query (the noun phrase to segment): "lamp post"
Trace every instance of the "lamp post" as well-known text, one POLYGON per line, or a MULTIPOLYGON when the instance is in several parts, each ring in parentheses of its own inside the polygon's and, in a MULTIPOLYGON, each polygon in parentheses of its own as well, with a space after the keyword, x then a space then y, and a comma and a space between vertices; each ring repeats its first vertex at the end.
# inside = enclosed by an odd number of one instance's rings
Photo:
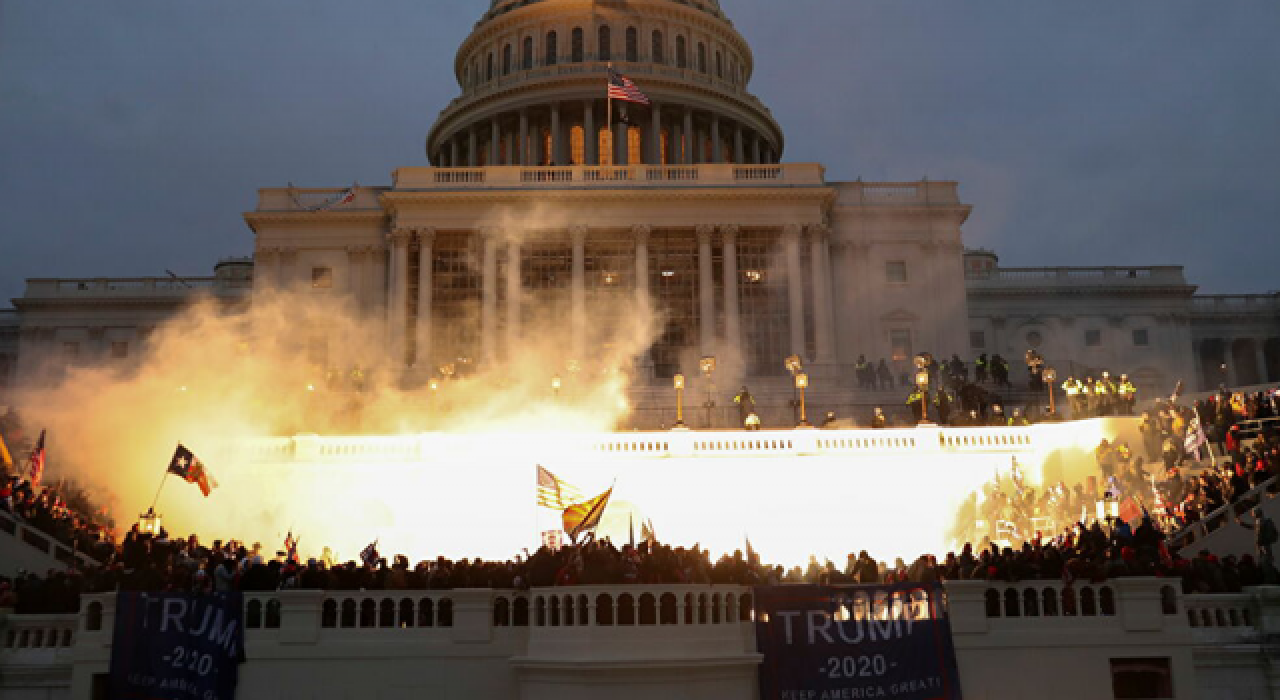
POLYGON ((706 399, 704 406, 706 410, 707 422, 707 427, 712 429, 712 412, 715 404, 713 398, 714 387, 713 378, 713 374, 716 368, 716 358, 713 356, 705 356, 700 359, 699 366, 706 380, 706 399))
POLYGON ((928 388, 930 376, 929 375, 929 367, 932 356, 927 353, 920 353, 914 356, 913 361, 917 371, 915 375, 915 382, 921 394, 921 404, 922 410, 920 423, 929 423, 928 416, 928 405, 929 395, 928 388))
POLYGON ((561 377, 557 374, 551 378, 551 387, 553 391, 553 394, 557 400, 558 400, 562 384, 561 377))
MULTIPOLYGON (((794 379, 798 372, 802 371, 802 362, 799 355, 794 354, 789 356, 785 360, 785 367, 790 372, 794 379)), ((793 421, 798 423, 799 419, 797 415, 799 407, 799 401, 797 395, 797 389, 793 383, 793 398, 792 402, 793 412, 793 421)))
POLYGON ((1051 416, 1056 414, 1054 385, 1057 377, 1056 370, 1050 367, 1044 369, 1043 373, 1043 377, 1047 385, 1049 401, 1049 412, 1051 416))
POLYGON ((683 413, 683 391, 685 387, 685 376, 681 373, 676 373, 673 378, 673 382, 677 395, 677 420, 675 424, 675 428, 684 428, 683 413))
POLYGON ((153 507, 149 507, 147 511, 139 516, 138 528, 140 533, 154 536, 159 534, 161 525, 161 515, 155 512, 153 507))
POLYGON ((926 370, 920 369, 915 376, 915 382, 921 394, 921 423, 926 424, 930 422, 928 416, 928 404, 929 394, 928 390, 929 382, 929 375, 926 370))
POLYGON ((807 420, 805 396, 805 391, 808 386, 808 375, 801 370, 795 376, 795 386, 799 391, 799 403, 800 419, 798 423, 798 427, 811 427, 807 420))

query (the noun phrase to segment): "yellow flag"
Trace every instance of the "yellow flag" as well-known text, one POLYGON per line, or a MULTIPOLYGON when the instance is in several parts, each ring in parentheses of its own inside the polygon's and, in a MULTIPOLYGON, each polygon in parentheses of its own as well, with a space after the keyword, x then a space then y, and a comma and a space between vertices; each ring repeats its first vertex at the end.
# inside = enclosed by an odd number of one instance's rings
POLYGON ((584 502, 572 505, 564 510, 562 518, 564 531, 574 540, 581 534, 598 526, 612 491, 612 486, 609 490, 594 498, 584 502))
POLYGON ((2 435, 0 435, 0 462, 6 469, 10 469, 13 467, 13 463, 11 455, 5 443, 2 435))

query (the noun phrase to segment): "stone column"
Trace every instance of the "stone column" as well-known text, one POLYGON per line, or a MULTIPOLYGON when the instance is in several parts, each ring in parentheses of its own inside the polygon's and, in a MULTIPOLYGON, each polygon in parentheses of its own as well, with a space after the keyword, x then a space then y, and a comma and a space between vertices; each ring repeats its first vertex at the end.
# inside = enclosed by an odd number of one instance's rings
POLYGON ((476 127, 472 125, 469 130, 468 159, 468 167, 478 167, 478 135, 476 127))
POLYGON ((497 298, 496 260, 498 239, 498 229, 486 228, 480 231, 483 243, 482 280, 481 349, 482 361, 491 368, 496 360, 497 298))
POLYGON ((668 155, 670 164, 684 164, 684 153, 683 142, 684 136, 682 122, 678 120, 672 124, 672 137, 669 144, 669 151, 668 155))
POLYGON ((702 355, 715 355, 715 304, 711 240, 715 229, 710 225, 697 225, 696 232, 699 249, 699 326, 700 348, 702 355))
POLYGON ((528 113, 527 108, 522 108, 519 112, 519 122, 518 126, 519 132, 516 140, 519 148, 518 154, 513 164, 524 166, 532 165, 530 161, 529 126, 528 113))
POLYGON ((661 111, 660 106, 657 102, 653 102, 651 106, 651 132, 650 141, 651 145, 650 152, 651 154, 649 162, 656 165, 663 165, 662 150, 662 130, 661 111))
POLYGON ((613 140, 613 163, 616 165, 629 165, 628 133, 629 125, 620 121, 616 121, 612 126, 613 140))
POLYGON ((388 234, 388 241, 390 245, 390 262, 387 297, 388 303, 389 345, 395 367, 402 367, 404 363, 405 349, 405 333, 407 322, 407 294, 408 246, 412 237, 412 231, 405 229, 397 229, 388 234))
POLYGON ((815 323, 816 362, 820 364, 828 364, 834 361, 835 352, 831 292, 830 272, 828 250, 829 229, 825 224, 810 226, 810 247, 811 273, 813 284, 813 300, 815 323))
POLYGON ((585 288, 585 242, 589 229, 581 224, 570 227, 572 255, 571 310, 573 360, 585 361, 586 333, 585 288))
POLYGON ((491 135, 490 154, 488 164, 490 166, 500 165, 500 145, 501 135, 499 122, 496 116, 491 119, 491 135))
POLYGON ((734 129, 734 162, 738 164, 745 164, 745 154, 743 134, 742 128, 740 124, 735 124, 734 129))
POLYGON ((585 100, 584 105, 583 119, 584 143, 584 157, 586 165, 599 165, 598 148, 599 137, 595 128, 594 121, 593 100, 585 100))
POLYGON ((725 325, 725 346, 730 352, 737 353, 742 346, 739 298, 738 292, 739 278, 736 253, 736 237, 740 228, 736 225, 721 225, 720 229, 723 246, 724 303, 725 325))
POLYGON ((693 164, 697 162, 695 144, 695 133, 693 127, 693 112, 692 108, 686 108, 684 115, 683 137, 685 142, 682 151, 682 164, 693 164))
POLYGON ((802 270, 800 251, 800 240, 802 228, 799 224, 789 224, 784 227, 783 235, 784 251, 787 265, 790 330, 790 353, 805 357, 805 330, 802 270))
POLYGON ((562 129, 560 119, 559 103, 557 102, 550 105, 550 128, 552 140, 550 159, 552 165, 562 165, 568 161, 564 156, 564 147, 562 129))
POLYGON ((720 121, 719 116, 712 114, 710 136, 712 143, 712 162, 717 164, 725 162, 720 135, 720 121))
POLYGON ((758 134, 752 134, 752 164, 761 164, 761 140, 758 134))
POLYGON ((649 256, 649 241, 651 233, 651 226, 640 224, 632 226, 632 233, 635 245, 635 282, 636 300, 640 309, 647 310, 651 306, 649 281, 650 277, 649 256))
POLYGON ((510 240, 507 247, 506 290, 507 323, 506 328, 506 350, 508 361, 512 359, 518 347, 521 333, 521 293, 522 289, 521 268, 521 243, 516 240, 510 240))
POLYGON ((460 153, 460 147, 459 136, 455 135, 450 139, 450 155, 449 166, 453 168, 459 167, 460 153))
POLYGON ((435 228, 422 228, 417 231, 419 252, 418 297, 415 344, 416 348, 414 365, 421 372, 430 373, 433 343, 432 327, 433 277, 433 247, 435 236, 435 228))

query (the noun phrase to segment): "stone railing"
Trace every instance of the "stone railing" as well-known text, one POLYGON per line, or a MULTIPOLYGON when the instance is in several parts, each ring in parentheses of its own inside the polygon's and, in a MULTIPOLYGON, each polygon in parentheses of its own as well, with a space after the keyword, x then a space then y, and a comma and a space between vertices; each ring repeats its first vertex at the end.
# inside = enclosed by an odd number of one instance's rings
POLYGON ((47 650, 69 649, 75 644, 76 615, 58 614, 56 615, 11 615, 0 619, 0 656, 12 657, 25 654, 42 653, 47 654, 47 650))
POLYGON ((1212 315, 1264 314, 1271 315, 1280 312, 1280 294, 1259 294, 1255 295, 1199 295, 1192 298, 1192 312, 1197 314, 1212 315))
POLYGON ((153 277, 149 278, 98 278, 28 279, 23 299, 80 299, 103 298, 135 298, 139 297, 183 299, 202 292, 207 292, 219 295, 230 295, 248 293, 253 285, 250 279, 206 277, 153 277))
POLYGON ((839 185, 841 195, 837 203, 841 206, 928 205, 955 205, 960 203, 956 183, 952 181, 940 181, 925 180, 916 182, 844 182, 839 185))
POLYGON ((1193 629, 1193 636, 1199 643, 1243 643, 1259 641, 1258 622, 1258 612, 1255 596, 1246 593, 1236 594, 1201 594, 1185 595, 1181 598, 1188 625, 1193 629))
MULTIPOLYGON (((74 550, 58 541, 52 536, 23 522, 10 513, 0 510, 0 537, 11 540, 9 545, 14 547, 29 548, 36 554, 51 558, 55 561, 66 566, 77 566, 95 565, 97 562, 85 554, 74 550)), ((20 551, 7 548, 13 560, 4 563, 11 564, 23 561, 20 551)), ((34 570, 38 567, 33 563, 30 569, 34 570)))
POLYGON ((495 166, 467 168, 402 167, 392 173, 396 191, 419 190, 563 188, 666 187, 675 185, 726 186, 798 185, 821 186, 825 184, 823 168, 817 164, 736 165, 732 164, 701 164, 695 165, 559 166, 532 167, 528 166, 495 166))
POLYGON ((340 200, 349 188, 306 188, 288 187, 266 188, 259 189, 257 212, 280 211, 303 212, 316 212, 381 211, 379 196, 389 188, 356 186, 353 200, 345 203, 340 200))
MULTIPOLYGON (((736 456, 833 455, 900 453, 1033 452, 1051 448, 1058 444, 1057 431, 1070 431, 1071 424, 1057 423, 1018 427, 943 427, 929 425, 906 428, 817 430, 813 429, 767 430, 678 430, 625 433, 569 433, 557 438, 559 446, 581 452, 645 458, 736 456)), ((446 433, 425 433, 399 436, 323 436, 306 433, 292 437, 250 438, 222 446, 229 458, 259 463, 305 462, 341 462, 373 458, 385 461, 417 461, 442 451, 462 450, 473 444, 475 436, 446 433)), ((520 435, 511 435, 511 440, 522 440, 520 435)))
POLYGON ((1049 285, 1066 284, 1077 286, 1147 285, 1151 286, 1186 285, 1181 266, 1156 266, 1152 267, 1049 267, 1027 268, 997 268, 986 270, 966 270, 966 281, 987 283, 993 286, 1049 285))

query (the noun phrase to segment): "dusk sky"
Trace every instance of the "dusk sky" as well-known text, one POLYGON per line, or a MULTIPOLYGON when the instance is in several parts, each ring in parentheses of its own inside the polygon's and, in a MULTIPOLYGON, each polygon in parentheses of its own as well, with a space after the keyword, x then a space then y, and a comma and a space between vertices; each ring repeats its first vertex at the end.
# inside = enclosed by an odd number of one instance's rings
MULTIPOLYGON (((822 162, 832 180, 955 179, 974 213, 964 229, 967 246, 994 249, 1007 266, 1181 264, 1206 293, 1260 293, 1280 287, 1280 3, 1273 0, 1007 0, 722 0, 723 7, 756 52, 751 90, 771 108, 788 137, 784 162, 822 162)), ((218 258, 251 254, 254 241, 240 214, 253 207, 259 186, 387 185, 394 167, 425 164, 424 136, 439 111, 459 92, 451 72, 454 51, 489 4, 486 0, 223 0, 197 3, 150 0, 0 0, 0 301, 19 295, 27 277, 209 275, 218 258)))

